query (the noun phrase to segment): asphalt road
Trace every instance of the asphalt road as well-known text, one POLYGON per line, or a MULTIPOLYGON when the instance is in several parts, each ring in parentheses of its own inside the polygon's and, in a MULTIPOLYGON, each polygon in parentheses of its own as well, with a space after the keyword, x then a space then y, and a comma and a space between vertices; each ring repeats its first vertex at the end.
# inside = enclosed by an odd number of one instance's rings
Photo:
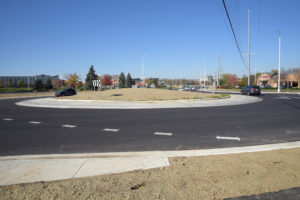
POLYGON ((14 105, 22 99, 12 99, 0 100, 0 156, 13 155, 68 153, 110 152, 131 151, 170 150, 182 150, 216 148, 251 145, 276 143, 300 140, 300 95, 276 95, 266 94, 261 96, 263 101, 256 103, 241 105, 221 107, 197 108, 163 109, 117 110, 69 109, 38 108, 24 107, 14 105), (216 139, 216 136, 239 137, 241 141, 216 139), (163 135, 156 135, 155 132, 170 133, 163 135), (109 129, 119 129, 113 131, 109 129))

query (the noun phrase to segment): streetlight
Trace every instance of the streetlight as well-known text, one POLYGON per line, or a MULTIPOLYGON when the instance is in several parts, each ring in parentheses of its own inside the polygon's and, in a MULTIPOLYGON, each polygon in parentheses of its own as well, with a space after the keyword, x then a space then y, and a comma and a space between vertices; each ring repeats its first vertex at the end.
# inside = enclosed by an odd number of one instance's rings
POLYGON ((144 57, 148 55, 144 54, 142 57, 142 80, 144 80, 144 57))
POLYGON ((280 53, 281 49, 281 35, 279 30, 276 30, 277 33, 278 31, 279 37, 279 51, 278 66, 278 93, 280 93, 280 58, 281 54, 280 56, 281 51, 280 53))

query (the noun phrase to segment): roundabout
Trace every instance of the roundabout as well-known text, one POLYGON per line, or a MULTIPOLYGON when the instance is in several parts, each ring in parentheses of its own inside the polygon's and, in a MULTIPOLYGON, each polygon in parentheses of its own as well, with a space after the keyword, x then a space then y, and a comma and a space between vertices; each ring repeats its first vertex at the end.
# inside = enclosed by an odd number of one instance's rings
POLYGON ((254 97, 235 95, 222 99, 160 101, 128 102, 81 100, 55 100, 48 98, 1 99, 1 110, 0 157, 1 185, 42 181, 47 181, 125 172, 130 171, 171 166, 169 160, 175 157, 206 156, 211 155, 233 154, 247 152, 267 151, 300 147, 300 126, 298 122, 300 114, 300 96, 295 94, 288 95, 266 94, 259 97, 254 97))
POLYGON ((82 109, 151 109, 174 108, 186 108, 209 107, 227 106, 236 105, 247 104, 262 101, 262 99, 258 97, 246 96, 236 95, 232 95, 227 97, 215 99, 214 98, 204 99, 189 99, 175 100, 153 101, 127 101, 105 100, 74 100, 70 99, 48 98, 32 99, 21 101, 15 104, 19 106, 38 107, 47 108, 82 109))
MULTIPOLYGON (((130 102, 126 102, 129 109, 124 109, 124 102, 117 105, 123 109, 117 109, 114 101, 114 108, 111 103, 104 109, 92 101, 88 102, 84 101, 75 103, 69 100, 52 100, 48 98, 40 99, 11 99, 1 100, 1 125, 1 135, 0 156, 26 155, 49 154, 93 153, 151 151, 207 149, 281 143, 300 140, 300 126, 298 122, 300 114, 300 102, 299 95, 286 95, 266 94, 259 97, 250 97, 238 95, 231 95, 232 98, 212 100, 183 100, 182 107, 170 108, 170 103, 150 102, 143 102, 141 107, 130 107, 130 102), (156 108, 163 105, 165 109, 149 109, 151 106, 156 108), (142 109, 146 104, 148 109, 142 109), (198 106, 204 104, 211 106, 198 106), (225 106, 220 106, 222 101, 225 106), (188 101, 190 105, 186 106, 188 101), (196 101, 198 105, 194 106, 196 101), (88 103, 87 107, 83 106, 88 103), (214 104, 219 106, 212 106, 214 104)), ((173 102, 178 105, 178 100, 173 102)))

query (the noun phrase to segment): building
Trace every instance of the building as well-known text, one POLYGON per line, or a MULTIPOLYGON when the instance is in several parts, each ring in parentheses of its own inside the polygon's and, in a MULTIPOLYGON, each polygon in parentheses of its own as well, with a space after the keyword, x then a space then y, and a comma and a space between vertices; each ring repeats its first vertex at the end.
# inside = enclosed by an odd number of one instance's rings
POLYGON ((54 76, 47 75, 41 74, 43 75, 29 76, 0 76, 0 87, 17 87, 17 85, 18 81, 22 81, 23 83, 27 85, 32 86, 36 80, 40 80, 45 84, 48 79, 53 80, 58 80, 59 78, 59 76, 58 75, 54 76))
MULTIPOLYGON (((278 74, 276 73, 262 73, 261 75, 257 77, 257 85, 269 85, 272 87, 277 88, 278 86, 278 74)), ((300 76, 296 74, 292 73, 288 74, 285 74, 281 75, 280 84, 280 85, 284 85, 290 88, 300 88, 300 76)))

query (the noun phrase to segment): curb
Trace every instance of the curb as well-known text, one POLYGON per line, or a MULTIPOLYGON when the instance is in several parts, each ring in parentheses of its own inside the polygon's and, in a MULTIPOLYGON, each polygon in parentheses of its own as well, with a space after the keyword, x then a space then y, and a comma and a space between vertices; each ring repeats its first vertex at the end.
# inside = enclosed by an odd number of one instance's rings
POLYGON ((130 152, 122 152, 100 153, 92 153, 70 154, 57 154, 35 155, 8 156, 0 156, 0 161, 17 160, 27 160, 48 159, 74 159, 79 158, 77 159, 88 158, 119 158, 136 157, 134 158, 141 157, 165 157, 163 156, 172 157, 186 157, 201 156, 222 155, 244 153, 249 153, 274 150, 294 148, 300 148, 300 141, 294 141, 296 142, 291 142, 272 144, 259 145, 238 147, 221 148, 209 149, 189 150, 177 151, 152 151, 130 152))
POLYGON ((227 106, 238 105, 258 102, 264 99, 257 97, 252 97, 236 95, 231 95, 230 98, 206 99, 199 99, 177 100, 155 101, 128 101, 124 101, 92 100, 74 100, 64 99, 58 100, 51 98, 34 99, 21 101, 16 103, 16 105, 21 106, 35 107, 52 108, 61 108, 68 109, 66 108, 81 109, 151 109, 174 108, 191 108, 206 107, 227 106))

